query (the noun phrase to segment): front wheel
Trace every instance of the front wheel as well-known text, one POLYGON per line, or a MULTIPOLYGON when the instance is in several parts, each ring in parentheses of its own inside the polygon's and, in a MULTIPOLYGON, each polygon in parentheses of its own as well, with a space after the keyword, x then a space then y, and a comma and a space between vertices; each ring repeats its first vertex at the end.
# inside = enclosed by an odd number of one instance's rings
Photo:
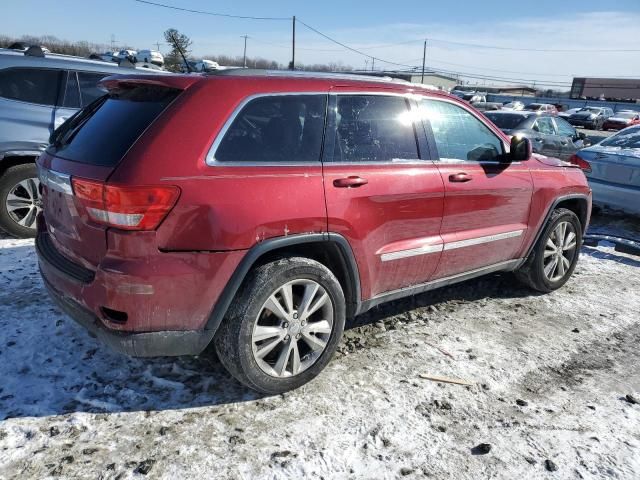
POLYGON ((28 238, 35 237, 36 231, 36 218, 42 207, 39 189, 39 183, 36 164, 31 163, 18 165, 8 168, 0 178, 0 229, 13 236, 20 238, 28 238))
POLYGON ((321 372, 330 360, 342 336, 345 320, 346 307, 342 288, 333 273, 319 262, 307 258, 293 257, 274 261, 256 268, 250 275, 237 295, 214 340, 218 357, 227 370, 238 380, 249 387, 262 393, 277 394, 297 388, 310 381, 321 372))
POLYGON ((559 288, 565 284, 571 276, 575 268, 582 243, 582 227, 580 221, 574 212, 563 208, 554 210, 548 223, 537 242, 531 254, 525 263, 516 273, 517 277, 524 283, 536 290, 543 292, 550 292, 559 288))

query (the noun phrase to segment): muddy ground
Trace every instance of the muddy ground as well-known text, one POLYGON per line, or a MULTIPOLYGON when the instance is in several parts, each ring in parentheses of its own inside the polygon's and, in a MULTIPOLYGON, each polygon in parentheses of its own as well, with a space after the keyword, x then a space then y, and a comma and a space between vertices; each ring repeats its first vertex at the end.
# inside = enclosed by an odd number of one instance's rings
MULTIPOLYGON (((640 405, 633 403, 640 395, 640 257, 618 253, 609 243, 584 248, 574 277, 564 288, 550 295, 538 295, 518 285, 511 274, 494 275, 383 306, 358 318, 350 326, 335 358, 319 378, 301 389, 281 396, 262 397, 240 386, 228 376, 212 355, 190 358, 141 360, 114 354, 59 312, 47 298, 36 268, 32 241, 0 240, 0 478, 218 478, 528 478, 640 478, 640 405), (471 385, 459 385, 428 380, 429 375, 459 379, 471 385)), ((596 217, 592 229, 640 239, 639 222, 622 217, 596 217)))

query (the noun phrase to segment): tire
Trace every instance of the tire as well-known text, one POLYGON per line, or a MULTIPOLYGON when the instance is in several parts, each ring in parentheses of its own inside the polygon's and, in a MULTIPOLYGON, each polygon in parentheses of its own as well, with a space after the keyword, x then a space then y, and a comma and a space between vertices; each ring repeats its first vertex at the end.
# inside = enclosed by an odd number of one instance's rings
MULTIPOLYGON (((563 208, 554 210, 549 220, 528 259, 520 269, 515 272, 518 279, 528 286, 540 292, 547 293, 555 290, 563 286, 571 276, 577 263, 582 242, 582 227, 580 221, 574 212, 563 208), (557 253, 551 253, 550 243, 554 244, 557 252, 558 231, 560 224, 567 224, 565 232, 574 233, 575 237, 573 241, 576 245, 572 248, 563 249, 562 254, 566 261, 560 259, 557 253), (557 262, 555 268, 551 265, 555 258, 557 262)), ((571 245, 567 242, 566 247, 571 245)))
POLYGON ((38 189, 39 183, 36 165, 32 163, 18 165, 8 168, 0 178, 0 229, 13 236, 20 238, 33 238, 36 234, 36 223, 35 219, 41 208, 41 200, 38 189), (9 210, 18 205, 25 205, 25 208, 9 210))
POLYGON ((262 393, 277 394, 298 388, 315 378, 329 362, 342 336, 346 314, 345 300, 341 286, 333 273, 321 263, 307 258, 292 257, 277 260, 255 268, 248 276, 233 302, 214 339, 216 352, 221 362, 231 375, 248 387, 262 393), (322 303, 308 318, 304 316, 305 308, 298 314, 297 309, 303 306, 307 293, 314 289, 314 284, 320 287, 310 295, 308 305, 312 307, 322 303), (266 304, 274 297, 283 309, 278 316, 266 304), (291 285, 290 295, 292 308, 286 308, 286 299, 282 292, 291 285), (266 329, 279 332, 265 334, 266 329), (258 358, 265 351, 269 351, 262 358, 258 358), (295 343, 295 348, 289 348, 295 343))

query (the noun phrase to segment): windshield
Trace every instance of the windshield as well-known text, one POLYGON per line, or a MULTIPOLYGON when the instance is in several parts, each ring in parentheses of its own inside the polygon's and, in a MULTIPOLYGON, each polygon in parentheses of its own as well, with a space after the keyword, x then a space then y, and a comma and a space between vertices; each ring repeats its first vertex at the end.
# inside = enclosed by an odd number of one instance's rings
POLYGON ((586 112, 597 113, 595 114, 600 113, 601 110, 599 108, 591 107, 582 108, 582 109, 578 111, 582 112, 586 112))
POLYGON ((635 127, 624 130, 617 134, 610 137, 606 140, 602 141, 600 145, 608 147, 617 147, 623 149, 640 149, 640 127, 635 127))
POLYGON ((638 114, 631 112, 622 112, 615 114, 616 119, 617 118, 628 119, 632 119, 638 114))
POLYGON ((539 104, 531 104, 525 107, 526 110, 536 111, 541 109, 543 105, 539 104))
POLYGON ((488 112, 484 115, 491 120, 495 125, 504 130, 517 128, 526 118, 526 117, 517 114, 513 114, 497 113, 488 112))
POLYGON ((468 101, 472 99, 475 95, 476 94, 464 94, 461 98, 468 101))

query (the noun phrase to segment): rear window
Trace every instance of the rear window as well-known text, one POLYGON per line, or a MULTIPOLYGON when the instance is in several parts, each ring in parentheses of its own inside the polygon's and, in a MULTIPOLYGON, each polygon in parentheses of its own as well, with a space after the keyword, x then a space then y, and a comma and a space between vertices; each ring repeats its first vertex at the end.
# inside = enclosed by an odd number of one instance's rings
POLYGON ((485 116, 491 120, 495 125, 501 129, 514 129, 518 127, 526 118, 525 116, 516 114, 492 113, 486 112, 485 116))
POLYGON ((61 158, 82 163, 103 166, 115 166, 147 128, 176 97, 180 91, 173 89, 143 86, 138 86, 134 88, 126 89, 101 97, 77 113, 55 131, 51 138, 50 152, 61 158))
POLYGON ((623 149, 640 149, 640 127, 636 127, 621 131, 621 132, 606 139, 600 143, 600 145, 610 147, 617 147, 623 149))

